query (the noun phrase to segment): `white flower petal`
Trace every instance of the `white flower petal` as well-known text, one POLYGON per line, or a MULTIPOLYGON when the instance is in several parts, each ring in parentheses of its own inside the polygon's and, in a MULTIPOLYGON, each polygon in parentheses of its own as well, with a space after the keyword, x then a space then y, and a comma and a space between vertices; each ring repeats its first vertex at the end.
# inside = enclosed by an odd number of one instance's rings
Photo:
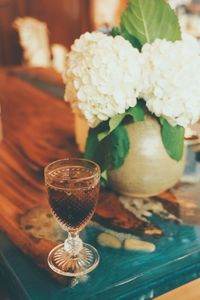
POLYGON ((142 64, 141 55, 138 50, 133 48, 131 44, 121 36, 114 37, 97 32, 92 33, 86 33, 76 40, 72 47, 67 59, 67 66, 65 75, 66 79, 66 88, 65 99, 68 99, 73 107, 78 107, 87 120, 90 126, 94 126, 100 122, 109 118, 119 113, 123 113, 128 108, 136 105, 138 95, 142 87, 142 64))
POLYGON ((192 123, 197 120, 200 115, 200 78, 199 74, 200 66, 200 50, 197 41, 193 38, 188 36, 181 41, 171 42, 164 40, 157 40, 151 44, 144 45, 142 49, 143 63, 143 87, 139 95, 143 97, 149 110, 157 116, 163 116, 173 125, 180 125, 185 127, 190 123, 192 123))

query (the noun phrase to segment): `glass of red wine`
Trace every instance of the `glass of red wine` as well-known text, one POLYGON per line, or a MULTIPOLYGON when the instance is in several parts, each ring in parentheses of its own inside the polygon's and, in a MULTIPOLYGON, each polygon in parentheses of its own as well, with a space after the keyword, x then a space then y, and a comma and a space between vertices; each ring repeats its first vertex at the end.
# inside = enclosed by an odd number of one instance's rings
POLYGON ((84 275, 95 269, 99 262, 99 256, 97 250, 92 246, 82 242, 79 236, 80 232, 92 218, 98 200, 100 184, 100 168, 96 163, 88 160, 75 158, 70 158, 68 159, 64 159, 53 162, 45 168, 45 183, 48 193, 49 203, 53 213, 61 227, 68 232, 68 237, 63 244, 61 244, 52 249, 48 257, 48 263, 51 269, 60 275, 76 277, 84 275))

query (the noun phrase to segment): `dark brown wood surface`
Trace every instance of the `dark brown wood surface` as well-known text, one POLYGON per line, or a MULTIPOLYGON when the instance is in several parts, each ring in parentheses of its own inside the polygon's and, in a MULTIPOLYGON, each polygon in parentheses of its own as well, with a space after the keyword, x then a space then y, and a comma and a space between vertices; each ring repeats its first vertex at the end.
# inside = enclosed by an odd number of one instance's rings
MULTIPOLYGON (((39 89, 19 78, 24 78, 25 75, 34 80, 35 77, 42 79, 52 84, 63 86, 61 79, 56 73, 51 70, 45 69, 26 69, 0 70, 0 102, 2 107, 3 141, 0 145, 0 229, 4 230, 14 242, 25 253, 33 258, 38 265, 48 270, 46 260, 49 251, 54 245, 53 239, 41 237, 36 238, 32 233, 30 226, 22 225, 21 219, 28 212, 33 211, 32 217, 37 213, 42 215, 44 206, 48 208, 47 197, 44 186, 43 172, 44 166, 54 160, 64 158, 68 156, 81 156, 75 144, 74 135, 74 120, 69 106, 63 101, 48 93, 39 89)), ((163 232, 152 224, 140 219, 125 209, 118 199, 117 195, 109 191, 101 193, 100 199, 96 211, 95 220, 105 227, 120 232, 137 234, 156 235, 160 236, 163 232)), ((170 207, 171 212, 176 207, 173 203, 173 197, 164 193, 163 198, 170 207)), ((45 223, 41 226, 49 226, 45 223)))

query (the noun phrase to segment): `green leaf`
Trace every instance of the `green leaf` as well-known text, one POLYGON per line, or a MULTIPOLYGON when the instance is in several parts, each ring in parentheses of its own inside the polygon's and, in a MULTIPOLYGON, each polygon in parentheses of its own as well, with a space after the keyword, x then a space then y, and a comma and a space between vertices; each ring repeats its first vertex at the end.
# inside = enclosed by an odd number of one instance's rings
POLYGON ((136 106, 132 108, 129 108, 126 114, 127 115, 132 116, 132 117, 135 123, 136 122, 144 121, 144 108, 142 103, 140 102, 138 102, 136 106))
POLYGON ((98 146, 98 141, 97 136, 98 132, 97 128, 90 128, 87 139, 86 144, 84 155, 84 158, 93 160, 97 146, 98 146))
POLYGON ((129 150, 129 141, 127 131, 123 125, 119 125, 115 130, 103 140, 99 142, 97 137, 99 133, 102 129, 97 126, 96 128, 90 129, 86 145, 85 158, 93 160, 97 162, 100 165, 102 173, 110 167, 117 169, 123 164, 126 156, 129 150))
POLYGON ((112 36, 114 37, 118 35, 121 35, 121 31, 119 27, 113 27, 111 33, 112 36))
POLYGON ((134 122, 144 121, 144 112, 143 103, 139 101, 138 101, 137 105, 134 107, 129 108, 125 113, 119 114, 118 114, 109 120, 109 129, 105 131, 98 134, 98 140, 100 141, 107 137, 113 130, 118 127, 125 118, 127 116, 128 116, 132 117, 134 122))
POLYGON ((139 42, 142 46, 146 43, 152 43, 156 38, 172 41, 181 40, 181 32, 180 27, 177 16, 169 4, 167 4, 165 0, 130 0, 127 8, 122 15, 121 20, 121 28, 124 28, 130 35, 135 37, 139 42))
POLYGON ((94 128, 90 128, 88 136, 86 143, 85 151, 84 156, 87 159, 93 160, 97 162, 100 165, 102 173, 106 168, 107 166, 107 162, 109 162, 109 161, 108 157, 105 156, 105 152, 107 148, 107 141, 106 139, 103 143, 99 143, 98 139, 97 137, 100 132, 106 131, 106 126, 107 126, 106 122, 101 123, 101 124, 94 128))
POLYGON ((126 129, 123 125, 119 125, 113 132, 109 137, 111 138, 111 143, 112 145, 110 149, 111 153, 111 164, 115 169, 119 169, 122 166, 127 155, 129 150, 129 141, 128 134, 126 129))
POLYGON ((134 47, 140 50, 141 50, 142 46, 138 39, 134 36, 129 33, 125 28, 122 28, 121 30, 121 34, 124 38, 125 39, 129 41, 132 45, 134 47))
POLYGON ((109 130, 107 130, 98 134, 98 140, 100 141, 107 137, 122 121, 124 118, 126 113, 121 113, 123 114, 118 114, 110 119, 109 122, 109 130))
POLYGON ((165 148, 167 152, 171 158, 177 161, 179 161, 182 159, 184 146, 184 129, 183 127, 178 125, 173 127, 165 119, 161 118, 160 119, 160 120, 162 128, 161 134, 162 132, 162 140, 165 148))
POLYGON ((93 128, 89 130, 89 134, 87 139, 85 152, 84 155, 85 158, 88 159, 92 160, 96 162, 100 165, 101 169, 101 172, 105 171, 109 162, 108 156, 105 156, 105 151, 106 153, 108 144, 106 139, 102 142, 100 143, 97 138, 98 132, 98 128, 93 128))
POLYGON ((123 38, 127 40, 131 43, 133 47, 138 48, 140 50, 142 46, 141 45, 138 40, 125 29, 126 28, 113 27, 112 30, 111 35, 114 37, 118 35, 122 36, 123 38))

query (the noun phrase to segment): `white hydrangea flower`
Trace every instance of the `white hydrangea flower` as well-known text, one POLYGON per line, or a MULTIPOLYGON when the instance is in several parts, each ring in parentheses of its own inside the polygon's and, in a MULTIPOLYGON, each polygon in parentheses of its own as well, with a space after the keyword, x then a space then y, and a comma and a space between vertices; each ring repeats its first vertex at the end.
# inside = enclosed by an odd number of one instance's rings
POLYGON ((158 117, 163 116, 170 124, 174 126, 178 124, 184 127, 191 123, 195 123, 198 119, 200 115, 200 50, 198 42, 192 37, 185 36, 182 41, 171 42, 164 40, 157 40, 151 44, 143 45, 142 52, 144 62, 143 69, 143 90, 140 97, 143 97, 150 112, 154 113, 158 117))
POLYGON ((123 113, 127 109, 136 105, 137 100, 141 87, 142 80, 141 61, 141 55, 137 49, 133 48, 131 44, 121 36, 111 37, 99 32, 86 33, 76 40, 72 47, 67 59, 66 74, 65 72, 66 86, 65 99, 70 102, 74 110, 79 110, 88 121, 89 125, 92 127, 96 126, 99 122, 103 121, 119 113, 123 113))
POLYGON ((168 0, 169 3, 172 8, 175 9, 179 6, 184 5, 188 5, 193 1, 191 0, 168 0))

